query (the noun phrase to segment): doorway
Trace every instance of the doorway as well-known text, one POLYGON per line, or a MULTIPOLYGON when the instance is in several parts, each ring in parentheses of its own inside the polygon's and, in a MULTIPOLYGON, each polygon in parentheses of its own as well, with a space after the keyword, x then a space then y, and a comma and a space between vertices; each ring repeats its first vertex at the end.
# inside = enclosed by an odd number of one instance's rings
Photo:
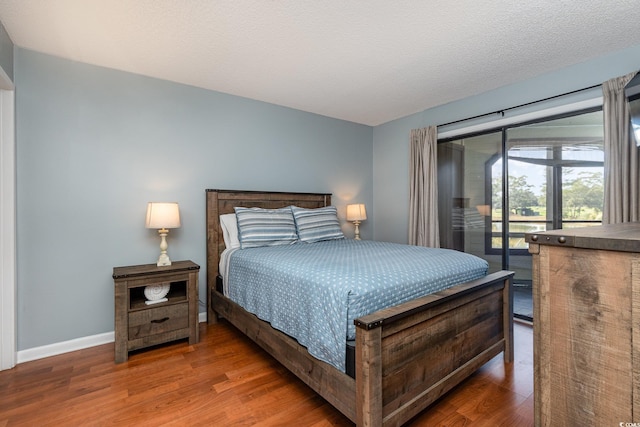
POLYGON ((15 113, 14 92, 13 83, 0 67, 0 370, 10 369, 16 364, 16 232, 16 199, 15 195, 16 189, 15 127, 14 120, 15 113))
POLYGON ((603 197, 603 121, 601 109, 596 109, 493 130, 478 134, 439 141, 438 150, 439 211, 441 246, 474 254, 488 261, 490 272, 505 269, 514 271, 514 315, 522 319, 533 320, 531 257, 524 239, 525 233, 564 228, 589 226, 601 224, 603 197))

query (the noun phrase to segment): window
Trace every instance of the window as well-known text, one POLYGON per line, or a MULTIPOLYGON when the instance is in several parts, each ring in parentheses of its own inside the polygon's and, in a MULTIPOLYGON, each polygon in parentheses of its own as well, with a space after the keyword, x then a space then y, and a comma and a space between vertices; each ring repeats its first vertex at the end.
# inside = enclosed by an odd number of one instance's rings
MULTIPOLYGON (((508 166, 509 236, 509 248, 513 251, 525 252, 528 248, 524 241, 524 233, 601 224, 603 204, 603 172, 604 162, 602 116, 599 111, 586 114, 537 123, 507 130, 506 135, 508 166)), ((491 166, 492 206, 502 209, 502 193, 500 185, 503 173, 502 157, 500 155, 491 166)), ((492 235, 487 244, 487 250, 502 250, 500 211, 493 209, 492 235)))
POLYGON ((531 287, 531 260, 524 238, 525 233, 555 229, 596 225, 601 223, 603 203, 604 156, 602 111, 597 109, 505 128, 439 142, 438 149, 439 191, 439 213, 441 246, 475 254, 489 261, 491 270, 509 269, 517 272, 514 281, 518 285, 531 287))

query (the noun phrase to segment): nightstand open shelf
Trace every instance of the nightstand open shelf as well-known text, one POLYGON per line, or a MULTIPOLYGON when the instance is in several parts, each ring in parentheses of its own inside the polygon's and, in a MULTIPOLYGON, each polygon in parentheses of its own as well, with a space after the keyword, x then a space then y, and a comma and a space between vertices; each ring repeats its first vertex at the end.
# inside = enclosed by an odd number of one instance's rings
POLYGON ((182 280, 181 281, 169 282, 170 286, 170 290, 166 297, 168 301, 149 305, 145 303, 147 300, 144 294, 144 287, 137 287, 128 289, 130 293, 129 298, 130 303, 129 310, 131 311, 145 309, 152 307, 158 307, 186 301, 188 299, 187 290, 188 281, 182 280))
POLYGON ((113 268, 113 275, 115 290, 115 363, 125 362, 128 358, 127 352, 179 339, 188 338, 191 345, 199 342, 198 317, 198 282, 199 266, 191 261, 178 261, 169 266, 159 267, 153 264, 113 268), (165 301, 152 304, 146 304, 147 299, 144 294, 145 286, 166 284, 170 287, 165 301))

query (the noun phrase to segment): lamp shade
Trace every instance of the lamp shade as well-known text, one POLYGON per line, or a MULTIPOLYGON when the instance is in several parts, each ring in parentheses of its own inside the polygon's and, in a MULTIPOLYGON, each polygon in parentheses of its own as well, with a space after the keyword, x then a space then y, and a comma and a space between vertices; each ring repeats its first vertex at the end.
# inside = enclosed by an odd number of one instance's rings
POLYGON ((365 204, 351 204, 347 206, 347 221, 360 221, 367 219, 365 204))
POLYGON ((178 203, 167 203, 149 202, 148 204, 146 216, 146 228, 161 229, 179 228, 181 226, 180 219, 179 208, 178 203))

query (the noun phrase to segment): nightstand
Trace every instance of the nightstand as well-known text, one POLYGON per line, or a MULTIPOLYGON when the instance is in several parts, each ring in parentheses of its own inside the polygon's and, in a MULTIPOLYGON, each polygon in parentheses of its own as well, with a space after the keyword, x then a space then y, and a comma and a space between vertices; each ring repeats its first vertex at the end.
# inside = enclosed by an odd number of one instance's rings
POLYGON ((135 350, 183 338, 189 338, 189 344, 196 344, 199 340, 198 315, 198 277, 200 266, 190 261, 178 261, 169 266, 158 267, 154 264, 120 267, 114 267, 113 272, 115 291, 115 360, 117 364, 127 360, 129 351, 135 350), (170 287, 165 302, 147 304, 144 292, 145 286, 166 284, 170 287))

